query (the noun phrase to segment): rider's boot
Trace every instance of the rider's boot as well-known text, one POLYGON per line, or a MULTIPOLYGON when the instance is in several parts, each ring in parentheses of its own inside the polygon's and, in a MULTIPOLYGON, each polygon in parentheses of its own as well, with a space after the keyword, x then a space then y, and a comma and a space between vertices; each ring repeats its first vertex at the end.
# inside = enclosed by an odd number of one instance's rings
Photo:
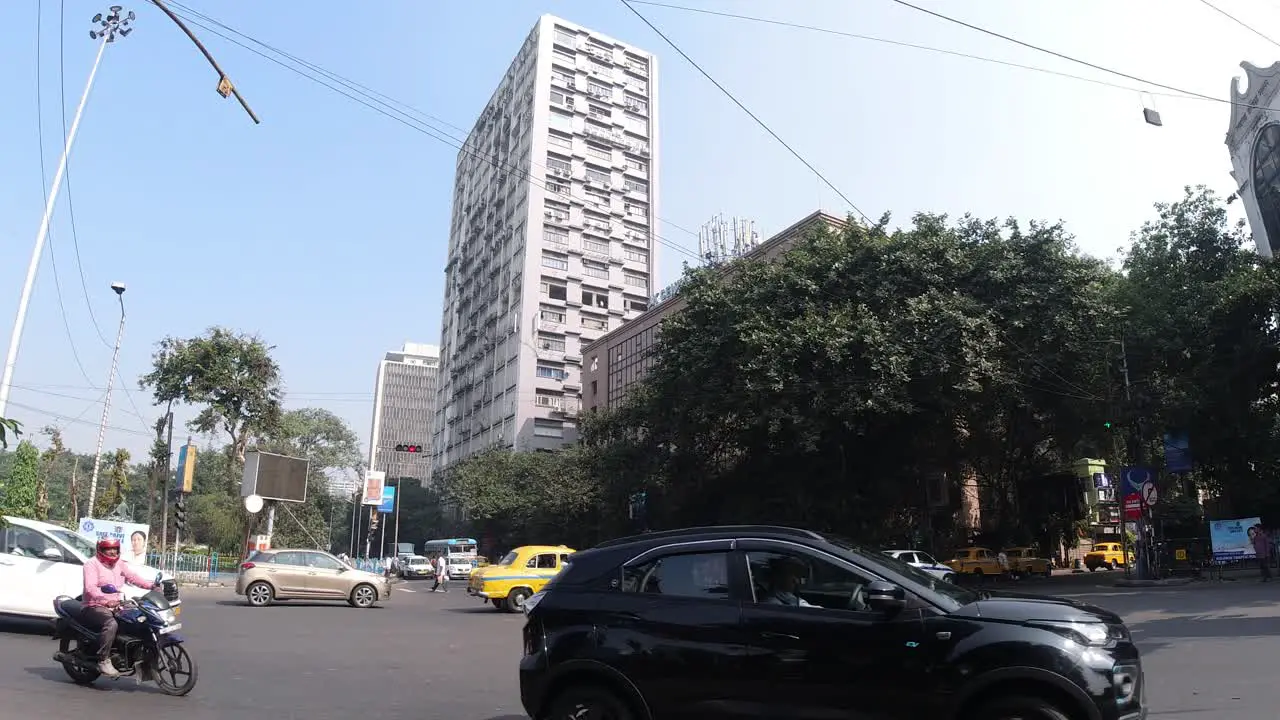
POLYGON ((98 669, 101 674, 107 677, 117 678, 121 675, 115 668, 109 658, 101 660, 98 665, 98 669))

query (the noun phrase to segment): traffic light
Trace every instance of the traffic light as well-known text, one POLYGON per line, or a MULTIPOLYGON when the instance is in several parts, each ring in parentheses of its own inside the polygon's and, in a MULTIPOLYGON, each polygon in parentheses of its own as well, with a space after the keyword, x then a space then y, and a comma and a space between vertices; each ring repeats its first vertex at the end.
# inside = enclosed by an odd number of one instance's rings
POLYGON ((1104 422, 1104 428, 1108 430, 1111 430, 1113 426, 1112 422, 1108 420, 1104 422))
POLYGON ((175 504, 175 523, 176 529, 180 532, 185 529, 186 519, 185 496, 179 495, 175 504))
POLYGON ((395 451, 399 452, 416 453, 421 453, 423 450, 421 445, 415 444, 397 444, 395 447, 395 451))

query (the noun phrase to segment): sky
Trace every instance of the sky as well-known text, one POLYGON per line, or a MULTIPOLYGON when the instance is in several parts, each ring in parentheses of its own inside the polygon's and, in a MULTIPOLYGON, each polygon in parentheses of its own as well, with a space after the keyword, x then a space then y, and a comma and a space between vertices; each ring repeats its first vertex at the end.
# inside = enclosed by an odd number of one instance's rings
MULTIPOLYGON (((144 456, 158 410, 137 384, 162 337, 193 337, 215 324, 259 335, 273 347, 285 379, 287 407, 328 407, 368 442, 376 367, 383 354, 407 341, 438 344, 456 145, 484 105, 540 14, 548 12, 649 50, 659 55, 660 234, 668 245, 697 250, 696 229, 716 215, 753 219, 765 238, 818 208, 839 214, 857 211, 905 225, 917 211, 1063 221, 1087 253, 1112 258, 1158 202, 1177 200, 1186 185, 1206 184, 1225 196, 1234 190, 1224 138, 1230 111, 1228 103, 1138 93, 1139 84, 944 22, 889 0, 673 0, 678 4, 965 53, 1121 85, 1117 87, 876 41, 645 5, 633 5, 841 191, 838 195, 617 0, 286 2, 183 0, 182 6, 417 110, 412 128, 193 24, 263 123, 255 126, 235 101, 216 95, 217 76, 187 38, 149 2, 133 1, 135 33, 108 47, 77 136, 32 298, 8 412, 32 431, 56 423, 74 450, 93 452, 120 311, 109 285, 126 282, 126 324, 105 446, 144 456), (1143 106, 1160 111, 1162 128, 1143 122, 1143 106)), ((1110 69, 1224 100, 1243 59, 1265 67, 1280 57, 1280 48, 1196 0, 917 0, 919 5, 1110 69)), ((6 342, 64 136, 63 107, 69 124, 98 48, 88 35, 92 15, 106 7, 81 0, 13 0, 0 31, 0 64, 9 79, 0 114, 0 335, 6 342)), ((1280 38, 1280 2, 1213 0, 1260 33, 1280 38)), ((674 282, 687 255, 666 246, 656 287, 674 282)))

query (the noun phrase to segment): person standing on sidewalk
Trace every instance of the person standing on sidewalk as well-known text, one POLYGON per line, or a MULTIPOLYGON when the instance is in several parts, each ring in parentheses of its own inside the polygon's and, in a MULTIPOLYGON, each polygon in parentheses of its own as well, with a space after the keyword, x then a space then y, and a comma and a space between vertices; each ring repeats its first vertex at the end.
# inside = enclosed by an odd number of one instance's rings
POLYGON ((1267 582, 1271 580, 1271 570, 1270 566, 1272 554, 1272 543, 1270 535, 1258 524, 1249 529, 1249 535, 1252 542, 1259 565, 1262 582, 1267 582))

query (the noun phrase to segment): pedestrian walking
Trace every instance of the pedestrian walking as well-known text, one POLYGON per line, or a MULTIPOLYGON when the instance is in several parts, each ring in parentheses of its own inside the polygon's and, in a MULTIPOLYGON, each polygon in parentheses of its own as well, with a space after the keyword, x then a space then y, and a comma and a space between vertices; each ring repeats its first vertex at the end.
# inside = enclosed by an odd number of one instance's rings
POLYGON ((448 592, 448 565, 446 557, 442 554, 436 556, 434 561, 435 569, 435 583, 430 591, 434 592, 448 592))

